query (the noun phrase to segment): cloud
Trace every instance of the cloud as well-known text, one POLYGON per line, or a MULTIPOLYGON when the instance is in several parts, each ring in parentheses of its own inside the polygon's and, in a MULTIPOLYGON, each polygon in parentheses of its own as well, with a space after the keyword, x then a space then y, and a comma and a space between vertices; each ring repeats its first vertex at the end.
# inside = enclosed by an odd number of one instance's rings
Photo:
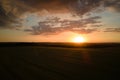
MULTIPOLYGON (((50 13, 55 13, 53 14, 62 13, 69 13, 79 16, 86 15, 84 14, 89 13, 95 10, 101 6, 101 5, 105 7, 107 9, 113 10, 117 12, 120 12, 120 1, 118 0, 0 0, 0 28, 17 28, 21 26, 22 20, 21 20, 23 15, 28 12, 29 13, 36 13, 41 11, 44 10, 48 11, 50 13)), ((84 20, 83 20, 81 24, 81 21, 66 21, 64 20, 62 25, 65 26, 70 26, 67 29, 73 27, 72 25, 80 27, 79 26, 85 27, 86 25, 84 24, 98 24, 102 22, 98 21, 97 21, 94 19, 88 18, 90 19, 84 20), (70 24, 67 24, 68 23, 70 24)), ((49 26, 50 25, 44 25, 44 29, 45 27, 47 31, 48 29, 49 31, 49 28, 45 26, 49 26)), ((101 25, 93 25, 94 27, 97 26, 97 27, 101 25)), ((51 28, 50 31, 51 32, 55 31, 52 29, 54 31, 51 31, 51 28)), ((96 18, 100 18, 98 17, 93 17, 96 18)), ((59 19, 56 19, 57 23, 58 22, 57 20, 59 19)), ((45 28, 44 30, 43 28, 43 32, 44 32, 45 28)), ((54 23, 55 24, 50 24, 52 25, 56 24, 54 23)), ((63 28, 65 29, 67 28, 63 28)))
POLYGON ((120 28, 106 28, 104 32, 120 32, 120 28))
POLYGON ((120 12, 120 0, 105 0, 104 3, 104 7, 111 11, 120 12))
POLYGON ((82 28, 84 29, 79 29, 73 30, 73 32, 83 34, 88 34, 98 31, 97 28, 90 28, 86 29, 82 28))
POLYGON ((26 11, 25 7, 26 9, 26 7, 22 5, 22 3, 18 0, 0 0, 0 28, 15 28, 20 26, 21 22, 20 16, 25 12, 23 11, 26 11))
POLYGON ((94 10, 100 6, 102 1, 105 1, 103 0, 33 0, 35 1, 31 0, 22 0, 27 6, 31 7, 33 11, 39 11, 43 9, 44 9, 51 13, 58 13, 71 12, 72 14, 81 16, 92 11, 93 10, 94 10))
POLYGON ((48 35, 59 33, 66 31, 71 31, 77 33, 87 34, 90 33, 97 31, 97 28, 88 28, 88 24, 91 25, 100 26, 100 23, 102 23, 97 20, 101 19, 101 17, 97 16, 93 17, 91 17, 80 20, 62 20, 59 18, 55 17, 51 19, 49 19, 49 18, 42 22, 37 23, 40 25, 36 26, 32 26, 31 28, 23 30, 26 32, 30 32, 30 33, 35 35, 46 34, 50 34, 48 35), (55 25, 59 24, 61 25, 59 27, 55 25))
POLYGON ((22 22, 19 20, 22 15, 27 12, 38 12, 44 9, 51 13, 58 13, 69 12, 74 13, 78 15, 82 15, 90 11, 97 6, 99 5, 97 4, 101 1, 95 0, 0 0, 0 28, 8 27, 12 27, 13 25, 13 28, 17 26, 14 26, 14 24, 17 24, 22 22))

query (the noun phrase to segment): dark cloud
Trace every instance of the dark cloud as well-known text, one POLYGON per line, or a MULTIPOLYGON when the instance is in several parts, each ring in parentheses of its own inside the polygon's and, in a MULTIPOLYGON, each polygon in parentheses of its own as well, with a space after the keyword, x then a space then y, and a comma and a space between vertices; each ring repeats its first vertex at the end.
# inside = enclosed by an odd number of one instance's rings
POLYGON ((0 26, 4 27, 5 26, 9 26, 7 25, 13 22, 17 22, 13 19, 11 18, 16 17, 14 15, 10 14, 6 15, 5 12, 4 8, 3 10, 2 7, 0 5, 0 26))
POLYGON ((76 15, 80 15, 80 16, 93 10, 100 6, 102 1, 104 0, 22 0, 26 5, 34 9, 34 11, 37 11, 42 9, 46 9, 47 11, 55 13, 56 11, 56 13, 59 12, 61 13, 66 12, 70 12, 76 15))
POLYGON ((105 0, 104 3, 104 7, 105 7, 112 11, 120 12, 120 0, 105 0))
POLYGON ((100 26, 99 22, 100 23, 98 20, 102 18, 98 16, 94 16, 96 17, 92 17, 80 20, 60 20, 60 18, 55 17, 55 18, 44 20, 46 21, 40 22, 39 21, 39 26, 34 26, 30 29, 27 29, 24 31, 29 32, 35 35, 46 34, 54 34, 66 31, 72 31, 73 32, 86 34, 91 33, 97 31, 97 28, 88 28, 88 24, 93 25, 100 26), (60 27, 55 26, 56 24, 60 24, 60 27), (54 26, 56 27, 53 27, 54 26))
MULTIPOLYGON (((85 15, 83 14, 89 13, 94 10, 95 10, 102 5, 103 6, 106 8, 113 9, 118 12, 120 11, 120 1, 118 0, 0 0, 0 28, 15 28, 21 26, 21 16, 27 12, 31 13, 38 12, 39 12, 44 9, 48 11, 50 13, 60 13, 69 12, 75 15, 80 16, 85 15)), ((60 21, 60 19, 59 18, 53 19, 39 23, 39 26, 35 26, 30 30, 24 30, 27 31, 31 31, 35 34, 47 33, 49 32, 53 33, 66 30, 73 30, 74 32, 73 28, 79 28, 84 27, 84 28, 89 24, 94 27, 98 27, 102 26, 100 24, 101 22, 97 20, 101 18, 102 17, 96 16, 94 17, 89 17, 91 18, 75 21, 66 20, 60 21), (54 28, 50 26, 54 26, 56 23, 60 23, 62 27, 54 28)), ((95 31, 95 29, 89 30, 90 29, 86 30, 82 29, 81 31, 86 32, 90 32, 88 33, 95 31)))
POLYGON ((0 0, 0 28, 14 28, 19 27, 21 23, 21 19, 19 17, 23 14, 24 10, 25 12, 26 10, 22 4, 23 3, 18 3, 21 1, 17 0, 0 0))
POLYGON ((104 32, 120 32, 120 28, 106 28, 104 32))

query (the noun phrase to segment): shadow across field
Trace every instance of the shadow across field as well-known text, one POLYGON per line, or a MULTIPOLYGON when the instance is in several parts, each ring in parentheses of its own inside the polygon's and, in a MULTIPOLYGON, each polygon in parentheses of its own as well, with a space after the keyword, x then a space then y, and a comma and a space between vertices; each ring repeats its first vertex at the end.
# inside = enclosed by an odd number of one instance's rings
POLYGON ((111 44, 106 43, 96 44, 82 44, 62 43, 1 43, 0 46, 0 80, 90 80, 117 80, 115 79, 119 78, 120 68, 120 44, 114 43, 109 43, 111 44))

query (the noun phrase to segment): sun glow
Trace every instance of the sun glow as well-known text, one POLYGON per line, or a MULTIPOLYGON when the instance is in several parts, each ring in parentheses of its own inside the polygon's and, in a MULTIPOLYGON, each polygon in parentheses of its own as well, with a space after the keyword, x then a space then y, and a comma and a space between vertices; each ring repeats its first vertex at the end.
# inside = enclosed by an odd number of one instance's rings
POLYGON ((72 40, 72 42, 78 43, 82 43, 85 42, 85 38, 81 36, 76 36, 78 37, 74 37, 72 40))

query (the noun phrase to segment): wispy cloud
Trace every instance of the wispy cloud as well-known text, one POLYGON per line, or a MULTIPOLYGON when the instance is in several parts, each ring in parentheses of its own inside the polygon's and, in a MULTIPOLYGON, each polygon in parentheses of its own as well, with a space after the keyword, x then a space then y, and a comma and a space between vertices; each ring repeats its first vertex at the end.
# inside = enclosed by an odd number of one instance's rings
POLYGON ((104 32, 120 32, 120 28, 106 28, 104 32))

